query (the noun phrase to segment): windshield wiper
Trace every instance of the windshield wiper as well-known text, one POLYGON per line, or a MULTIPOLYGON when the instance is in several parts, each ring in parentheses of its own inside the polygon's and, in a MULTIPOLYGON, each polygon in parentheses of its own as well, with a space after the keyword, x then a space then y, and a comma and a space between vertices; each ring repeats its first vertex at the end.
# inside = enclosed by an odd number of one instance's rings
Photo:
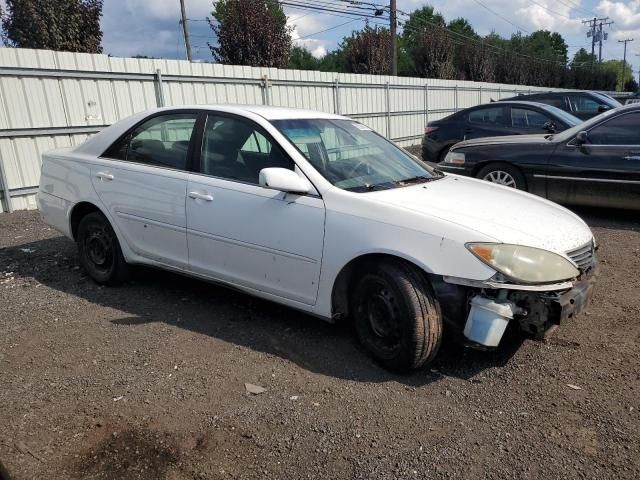
POLYGON ((427 182, 440 178, 438 175, 438 177, 426 176, 416 176, 410 178, 396 181, 393 183, 400 184, 405 184, 418 183, 427 182))

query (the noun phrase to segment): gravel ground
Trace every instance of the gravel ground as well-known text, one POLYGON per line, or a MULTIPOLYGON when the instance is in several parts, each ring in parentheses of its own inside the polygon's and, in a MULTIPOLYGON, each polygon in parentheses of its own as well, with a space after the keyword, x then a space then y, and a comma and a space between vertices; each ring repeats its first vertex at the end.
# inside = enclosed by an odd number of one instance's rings
POLYGON ((80 271, 74 244, 42 224, 35 211, 0 215, 0 458, 14 478, 156 479, 225 478, 339 478, 636 479, 640 478, 640 275, 640 225, 635 214, 583 211, 601 246, 602 273, 591 307, 576 320, 561 326, 549 341, 512 340, 497 352, 483 353, 447 345, 429 369, 406 376, 393 375, 375 366, 354 342, 347 328, 335 327, 301 313, 219 287, 160 272, 142 272, 135 281, 118 288, 98 287, 80 271), (246 391, 245 382, 264 387, 266 391, 255 396, 246 391))

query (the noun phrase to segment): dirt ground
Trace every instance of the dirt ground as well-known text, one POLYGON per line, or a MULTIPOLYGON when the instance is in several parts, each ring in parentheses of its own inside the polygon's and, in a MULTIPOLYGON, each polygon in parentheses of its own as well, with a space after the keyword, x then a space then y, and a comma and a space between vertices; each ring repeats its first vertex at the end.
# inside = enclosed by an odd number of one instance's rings
POLYGON ((219 287, 160 272, 143 272, 134 282, 118 288, 98 287, 80 271, 74 244, 40 222, 37 212, 0 213, 0 457, 14 479, 86 479, 297 478, 630 479, 640 479, 640 222, 637 213, 579 211, 594 229, 599 243, 602 272, 593 302, 586 313, 561 327, 547 343, 513 340, 496 352, 484 353, 447 345, 429 369, 404 376, 393 375, 374 365, 353 340, 350 332, 289 309, 219 287), (246 392, 245 382, 264 387, 266 392, 254 396, 246 392))

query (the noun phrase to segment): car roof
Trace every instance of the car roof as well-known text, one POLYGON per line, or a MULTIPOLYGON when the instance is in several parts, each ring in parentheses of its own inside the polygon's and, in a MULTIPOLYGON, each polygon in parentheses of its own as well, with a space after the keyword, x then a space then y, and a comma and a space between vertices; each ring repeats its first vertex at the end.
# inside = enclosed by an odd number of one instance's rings
MULTIPOLYGON (((499 102, 502 104, 511 104, 529 106, 533 106, 542 108, 546 108, 550 106, 549 105, 544 103, 531 101, 521 100, 516 100, 506 99, 499 102)), ((493 102, 496 103, 498 102, 493 102)), ((492 104, 487 104, 490 105, 492 104)))
MULTIPOLYGON (((155 111, 178 109, 216 110, 221 112, 234 113, 241 115, 248 113, 256 114, 268 120, 293 119, 346 119, 346 117, 330 113, 305 109, 263 105, 216 104, 200 104, 198 105, 178 105, 156 109, 155 111)), ((153 113, 153 110, 146 113, 153 113)))

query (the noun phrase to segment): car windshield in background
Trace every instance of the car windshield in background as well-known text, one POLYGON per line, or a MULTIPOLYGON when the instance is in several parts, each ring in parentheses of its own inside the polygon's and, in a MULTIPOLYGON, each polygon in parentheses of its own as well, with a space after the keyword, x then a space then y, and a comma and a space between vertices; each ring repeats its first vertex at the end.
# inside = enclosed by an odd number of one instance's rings
POLYGON ((579 132, 588 130, 593 125, 599 122, 604 118, 612 114, 617 110, 612 109, 604 112, 586 121, 572 127, 564 131, 554 135, 554 140, 563 141, 567 141, 572 139, 579 132))
POLYGON ((367 191, 386 188, 393 188, 440 178, 441 174, 426 166, 398 147, 366 126, 352 120, 309 119, 272 120, 273 125, 281 131, 323 176, 336 187, 352 191, 367 191))
POLYGON ((609 95, 599 92, 594 92, 592 93, 602 99, 604 99, 607 104, 608 105, 613 108, 616 108, 623 105, 615 99, 609 95))
POLYGON ((558 118, 564 122, 568 127, 572 127, 584 121, 567 112, 557 107, 549 105, 545 105, 544 109, 552 113, 558 118))

